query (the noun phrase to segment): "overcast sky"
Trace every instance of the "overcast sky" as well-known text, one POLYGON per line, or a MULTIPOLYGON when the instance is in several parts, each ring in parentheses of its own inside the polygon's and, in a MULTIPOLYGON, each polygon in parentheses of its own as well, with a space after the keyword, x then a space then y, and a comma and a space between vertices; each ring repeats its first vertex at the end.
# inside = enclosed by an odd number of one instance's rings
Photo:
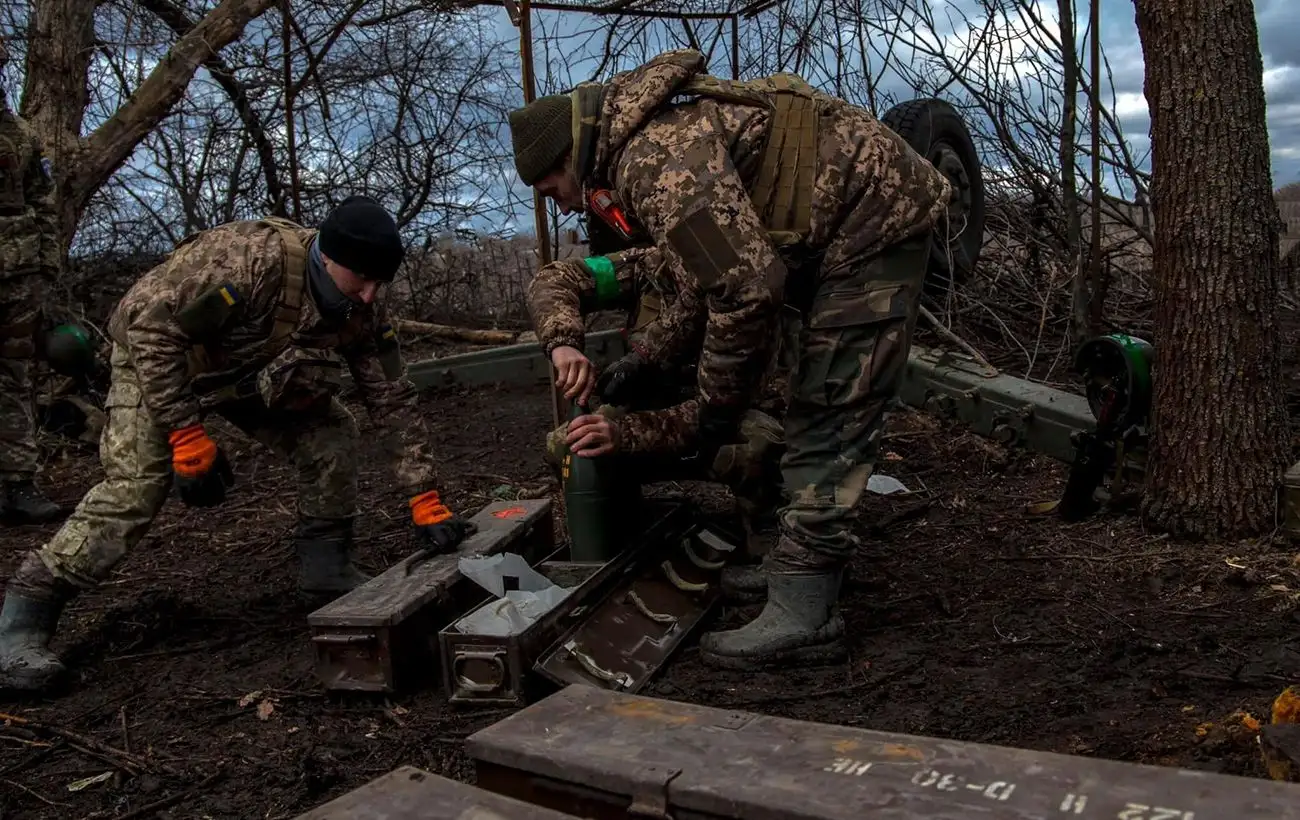
MULTIPOLYGON (((1264 63, 1274 187, 1300 180, 1300 0, 1255 0, 1264 63)), ((1131 0, 1102 0, 1102 42, 1113 73, 1115 96, 1114 108, 1135 156, 1149 156, 1149 116, 1143 90, 1143 61, 1131 0)), ((563 40, 548 40, 549 56, 545 47, 539 47, 537 74, 543 79, 542 94, 588 78, 599 69, 597 61, 581 55, 600 54, 605 43, 598 19, 583 14, 537 11, 534 26, 539 39, 564 33, 563 40), (545 87, 548 71, 553 85, 545 87)), ((979 6, 977 0, 930 0, 937 17, 947 17, 948 8, 962 8, 971 16, 979 6)), ((668 34, 652 35, 648 53, 680 45, 671 41, 681 25, 670 22, 668 34)), ((728 73, 726 45, 719 49, 710 68, 718 74, 728 73)), ((1057 0, 1039 0, 1039 14, 1052 22, 1056 19, 1057 0)), ((503 9, 495 10, 504 37, 517 36, 503 9)), ((1086 30, 1087 2, 1077 0, 1079 32, 1086 30)), ((959 42, 961 31, 939 31, 944 38, 959 42)), ((524 214, 518 225, 526 231, 531 218, 524 214)), ((516 184, 514 192, 528 196, 527 190, 516 184)), ((605 78, 611 71, 631 66, 619 65, 602 73, 605 78)), ((910 96, 900 81, 901 98, 910 96)), ((631 32, 632 21, 619 26, 631 32)), ((700 37, 707 42, 710 34, 700 31, 700 37)))
MULTIPOLYGON (((1300 179, 1300 0, 1255 0, 1264 65, 1273 176, 1275 188, 1300 179)), ((1117 114, 1121 116, 1131 144, 1145 151, 1149 145, 1149 115, 1143 91, 1143 60, 1130 1, 1103 0, 1102 40, 1112 64, 1117 94, 1117 114)))

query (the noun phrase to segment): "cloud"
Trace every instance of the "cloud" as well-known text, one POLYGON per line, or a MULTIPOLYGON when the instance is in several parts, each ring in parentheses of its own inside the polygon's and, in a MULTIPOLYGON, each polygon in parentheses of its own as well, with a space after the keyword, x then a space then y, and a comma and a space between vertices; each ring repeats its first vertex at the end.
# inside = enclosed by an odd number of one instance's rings
MULTIPOLYGON (((1300 179, 1300 39, 1293 35, 1300 27, 1300 4, 1294 0, 1258 0, 1255 4, 1261 51, 1265 68, 1264 79, 1274 187, 1300 179)), ((1115 90, 1114 112, 1120 121, 1129 140, 1137 147, 1149 144, 1150 115, 1143 89, 1144 69, 1141 46, 1131 14, 1114 13, 1103 17, 1101 30, 1103 44, 1111 65, 1115 90)))

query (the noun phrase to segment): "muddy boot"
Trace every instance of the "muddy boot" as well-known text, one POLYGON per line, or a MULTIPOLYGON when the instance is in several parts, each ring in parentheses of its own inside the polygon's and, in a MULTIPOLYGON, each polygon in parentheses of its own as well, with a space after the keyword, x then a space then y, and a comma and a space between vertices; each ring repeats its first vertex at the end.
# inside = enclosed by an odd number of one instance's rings
POLYGON ((48 648, 64 606, 76 593, 72 587, 54 578, 35 553, 29 553, 13 579, 8 585, 0 615, 0 690, 39 691, 46 689, 65 672, 65 667, 54 653, 48 648))
POLYGON ((803 574, 769 573, 767 579, 767 603, 757 619, 736 630, 707 633, 700 640, 701 654, 706 663, 723 668, 750 670, 781 666, 837 663, 848 655, 843 642, 844 625, 837 606, 841 573, 836 571, 812 575, 803 574))
POLYGON ((774 545, 777 537, 774 515, 770 522, 758 516, 747 515, 742 511, 741 518, 745 539, 745 543, 732 560, 721 572, 720 585, 725 601, 729 603, 749 604, 762 602, 767 595, 767 578, 762 564, 763 558, 774 545))
POLYGON ((721 571, 720 585, 724 598, 728 603, 749 604, 762 602, 767 596, 767 577, 762 564, 745 562, 728 565, 721 571))
POLYGON ((63 508, 48 499, 35 485, 32 479, 14 481, 5 481, 0 499, 0 515, 6 524, 42 524, 51 522, 65 515, 63 508))
POLYGON ((371 577, 357 570, 352 563, 352 519, 327 519, 304 516, 300 518, 295 540, 295 545, 300 564, 299 584, 302 591, 310 593, 341 593, 349 591, 369 581, 371 577))

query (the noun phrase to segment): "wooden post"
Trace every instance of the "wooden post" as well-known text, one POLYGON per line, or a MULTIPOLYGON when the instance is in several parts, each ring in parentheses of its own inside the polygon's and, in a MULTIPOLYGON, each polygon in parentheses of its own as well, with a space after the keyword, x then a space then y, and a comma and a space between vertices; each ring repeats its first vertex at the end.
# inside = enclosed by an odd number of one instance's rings
MULTIPOLYGON (((536 97, 536 87, 531 36, 531 0, 522 0, 520 4, 520 17, 519 21, 522 70, 522 82, 525 104, 533 102, 536 97)), ((535 230, 537 237, 538 268, 552 262, 545 198, 534 189, 535 230)), ((552 367, 552 377, 550 389, 552 400, 553 426, 558 426, 567 415, 562 409, 564 405, 564 397, 555 384, 556 370, 552 367)))

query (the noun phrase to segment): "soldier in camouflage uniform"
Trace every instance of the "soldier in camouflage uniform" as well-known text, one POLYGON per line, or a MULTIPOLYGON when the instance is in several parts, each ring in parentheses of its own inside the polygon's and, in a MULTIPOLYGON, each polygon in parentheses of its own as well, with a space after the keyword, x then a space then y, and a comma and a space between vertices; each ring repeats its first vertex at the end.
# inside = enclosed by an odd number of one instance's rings
MULTIPOLYGON (((28 124, 11 110, 0 88, 0 518, 11 524, 46 523, 59 517, 64 511, 44 496, 33 483, 38 461, 33 405, 32 364, 41 323, 43 294, 46 283, 58 275, 61 255, 54 185, 38 139, 28 124)), ((9 61, 5 44, 0 40, 0 69, 9 61)))
MULTIPOLYGON (((558 372, 557 386, 585 406, 597 381, 592 364, 583 352, 585 336, 584 315, 597 311, 623 309, 628 315, 625 331, 630 346, 638 346, 651 326, 659 322, 665 305, 671 305, 677 298, 660 250, 652 246, 633 248, 600 256, 557 261, 541 268, 528 287, 528 306, 540 344, 558 372)), ((784 384, 776 362, 760 405, 749 410, 742 421, 740 441, 721 447, 710 463, 694 458, 698 443, 693 438, 632 457, 628 467, 645 481, 706 480, 725 484, 733 491, 751 556, 763 551, 754 536, 781 499, 779 460, 784 447, 779 416, 784 384)), ((602 404, 597 412, 615 419, 628 411, 670 407, 688 399, 694 390, 693 366, 703 334, 706 311, 703 302, 696 297, 690 310, 671 310, 667 315, 680 324, 668 335, 683 343, 657 379, 640 384, 637 393, 621 397, 620 405, 602 404)), ((558 473, 562 465, 569 425, 566 421, 547 436, 547 459, 558 473)))
POLYGON ((293 463, 297 472, 299 521, 295 537, 300 587, 309 593, 340 593, 368 580, 352 564, 352 526, 356 511, 359 431, 352 415, 336 397, 345 363, 373 420, 382 428, 396 481, 406 494, 415 535, 431 551, 451 550, 469 533, 468 523, 451 513, 438 496, 435 463, 429 447, 434 438, 418 408, 416 389, 406 377, 395 334, 375 296, 383 284, 392 280, 405 254, 394 220, 377 202, 352 196, 335 208, 316 231, 273 219, 230 223, 189 237, 164 262, 140 278, 119 302, 110 321, 112 383, 105 403, 108 417, 99 446, 105 478, 88 492, 57 534, 39 549, 28 554, 9 584, 0 618, 0 688, 43 689, 63 668, 47 647, 64 604, 79 591, 95 586, 146 534, 173 486, 184 503, 204 508, 221 504, 234 480, 222 448, 205 432, 204 417, 216 412, 293 463))
MULTIPOLYGON (((780 511, 780 539, 763 564, 768 599, 761 615, 741 629, 704 635, 701 654, 712 664, 741 668, 838 660, 846 656, 838 598, 843 571, 859 542, 850 529, 850 515, 874 468, 887 404, 895 397, 905 366, 926 268, 928 240, 952 196, 952 183, 867 111, 821 93, 789 74, 741 83, 709 77, 699 51, 677 49, 603 83, 583 83, 570 94, 544 97, 510 115, 518 175, 565 211, 590 211, 653 241, 679 276, 678 291, 705 294, 708 314, 695 399, 665 410, 630 413, 615 423, 591 415, 575 421, 575 451, 589 455, 638 450, 692 427, 715 448, 731 440, 762 379, 783 304, 799 312, 801 319, 785 425, 784 481, 792 501, 780 511), (623 208, 614 214, 605 191, 623 208)), ((617 365, 625 382, 639 381, 655 368, 667 339, 649 332, 642 346, 617 365)))

